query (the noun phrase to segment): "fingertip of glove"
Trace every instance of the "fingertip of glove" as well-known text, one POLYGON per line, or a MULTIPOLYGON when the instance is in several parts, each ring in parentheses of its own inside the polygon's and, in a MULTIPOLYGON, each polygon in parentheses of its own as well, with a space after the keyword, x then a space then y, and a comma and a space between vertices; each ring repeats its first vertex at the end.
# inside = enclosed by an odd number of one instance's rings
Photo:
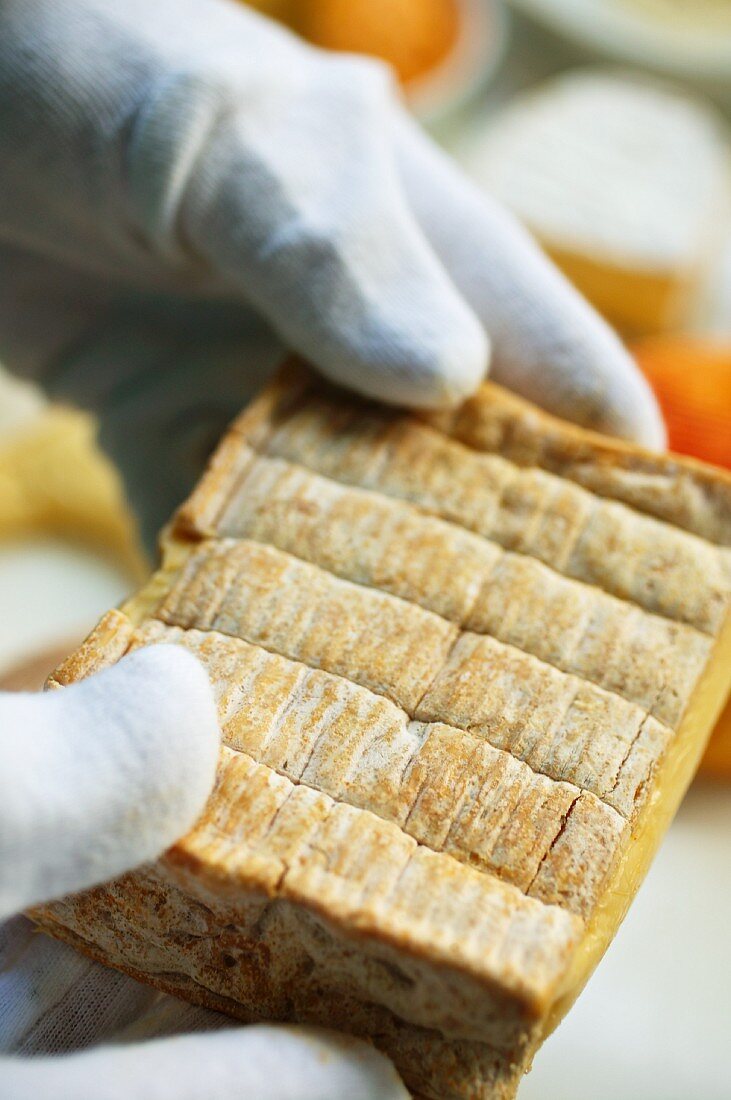
POLYGON ((466 311, 455 322, 430 325, 431 332, 407 330, 385 339, 382 334, 356 356, 349 369, 332 372, 339 381, 369 396, 394 404, 420 408, 442 408, 455 406, 474 393, 486 375, 490 358, 490 343, 483 328, 472 314, 466 311))
POLYGON ((125 656, 110 672, 138 677, 146 682, 147 690, 152 693, 162 692, 168 695, 177 689, 180 694, 187 696, 186 703, 206 707, 212 703, 212 692, 209 678, 201 663, 192 653, 181 646, 170 644, 149 645, 125 656))
POLYGON ((667 450, 668 440, 667 430, 659 404, 649 383, 640 372, 638 367, 631 365, 636 376, 637 400, 629 402, 629 409, 625 419, 627 434, 630 439, 649 450, 660 452, 667 450))
POLYGON ((214 759, 220 740, 220 732, 215 702, 209 676, 196 656, 181 646, 166 644, 147 646, 127 656, 111 671, 131 682, 122 689, 144 704, 145 708, 156 713, 160 726, 176 730, 175 738, 178 743, 189 742, 202 756, 214 759))
POLYGON ((130 654, 115 665, 59 691, 18 698, 21 709, 13 716, 33 751, 21 753, 14 764, 13 805, 8 816, 4 852, 19 868, 11 896, 13 909, 86 888, 157 857, 192 827, 205 805, 215 781, 220 742, 216 707, 207 675, 194 656, 177 647, 159 645, 130 654))
POLYGON ((495 362, 494 379, 555 415, 591 430, 621 438, 650 450, 664 450, 667 440, 665 426, 656 398, 648 382, 616 333, 572 289, 569 294, 564 287, 550 324, 541 322, 541 313, 526 311, 527 323, 508 347, 502 346, 495 362))
POLYGON ((655 452, 663 452, 667 450, 668 444, 667 429, 658 408, 654 411, 648 409, 644 414, 637 417, 636 423, 631 426, 628 436, 631 440, 648 450, 655 452))
POLYGON ((488 372, 490 359, 490 343, 485 331, 475 319, 474 323, 465 323, 451 333, 445 333, 445 338, 436 352, 415 366, 413 392, 409 402, 412 406, 426 408, 447 408, 456 406, 474 394, 488 372))
POLYGON ((620 345, 616 355, 606 359, 605 382, 605 392, 602 399, 598 402, 596 427, 602 430, 652 451, 664 451, 667 446, 667 432, 660 408, 651 386, 627 351, 620 345))
POLYGON ((152 773, 146 781, 154 791, 150 809, 159 819, 159 834, 169 844, 191 825, 202 809, 213 785, 220 746, 220 730, 214 697, 207 673, 196 657, 181 647, 173 645, 154 645, 129 654, 107 672, 107 677, 116 681, 113 690, 120 701, 125 723, 136 746, 149 762, 152 773))

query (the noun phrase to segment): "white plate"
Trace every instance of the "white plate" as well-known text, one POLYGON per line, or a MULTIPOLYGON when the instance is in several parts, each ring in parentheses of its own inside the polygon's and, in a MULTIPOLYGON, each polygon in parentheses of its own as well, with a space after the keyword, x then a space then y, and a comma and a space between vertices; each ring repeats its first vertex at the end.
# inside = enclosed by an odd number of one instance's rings
POLYGON ((694 81, 731 81, 731 6, 718 0, 511 0, 514 6, 579 44, 606 55, 694 81))
POLYGON ((118 568, 89 551, 61 540, 48 538, 2 544, 0 550, 0 672, 9 669, 44 650, 74 637, 83 638, 102 614, 128 594, 133 584, 118 568))

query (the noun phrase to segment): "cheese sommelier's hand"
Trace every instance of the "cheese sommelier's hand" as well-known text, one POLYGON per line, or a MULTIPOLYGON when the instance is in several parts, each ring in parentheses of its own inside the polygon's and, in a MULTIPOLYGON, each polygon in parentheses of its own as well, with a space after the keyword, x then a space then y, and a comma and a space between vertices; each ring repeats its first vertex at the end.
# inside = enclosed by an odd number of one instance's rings
POLYGON ((203 450, 288 347, 302 354, 334 381, 386 401, 426 407, 454 404, 473 391, 485 373, 561 416, 658 447, 665 436, 652 394, 614 335, 563 279, 510 217, 460 174, 400 106, 387 70, 374 61, 322 52, 231 0, 7 0, 0 7, 0 354, 10 368, 40 380, 52 394, 91 406, 102 417, 103 441, 121 467, 150 536, 189 487, 203 450))
MULTIPOLYGON (((324 53, 228 0, 2 0, 0 15, 0 357, 10 369, 40 382, 52 396, 85 405, 100 416, 103 443, 119 465, 149 541, 189 489, 211 443, 289 348, 305 356, 330 379, 372 397, 424 408, 455 404, 473 391, 486 373, 556 413, 655 447, 663 445, 663 427, 651 393, 613 334, 557 273, 513 220, 463 177, 401 108, 386 70, 373 61, 324 53)), ((164 647, 133 654, 100 676, 46 697, 0 697, 0 911, 4 914, 101 881, 158 855, 193 823, 213 783, 218 742, 215 712, 204 673, 189 656, 164 647)), ((0 929, 0 1047, 3 1096, 18 1100, 47 1096, 53 1100, 209 1100, 238 1096, 253 1100, 400 1100, 407 1095, 389 1064, 369 1047, 322 1033, 265 1027, 195 1033, 222 1025, 215 1015, 173 1002, 34 933, 25 918, 12 917, 0 929)))

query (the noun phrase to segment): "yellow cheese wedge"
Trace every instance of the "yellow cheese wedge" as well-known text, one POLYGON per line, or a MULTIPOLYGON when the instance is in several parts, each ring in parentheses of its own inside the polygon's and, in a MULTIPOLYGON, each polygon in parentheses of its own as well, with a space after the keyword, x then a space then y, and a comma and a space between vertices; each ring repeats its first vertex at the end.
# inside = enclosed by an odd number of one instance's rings
POLYGON ((694 772, 731 682, 731 476, 691 460, 653 454, 565 425, 490 384, 455 412, 415 415, 364 402, 295 367, 283 373, 233 425, 200 484, 164 533, 164 564, 135 598, 105 617, 85 644, 56 673, 51 684, 61 689, 143 645, 174 642, 194 652, 208 669, 216 696, 224 739, 217 785, 199 824, 155 865, 33 912, 41 927, 100 959, 158 987, 241 1018, 313 1021, 369 1037, 391 1056, 412 1091, 432 1100, 509 1100, 539 1045, 574 1001, 613 937, 694 772))
POLYGON ((96 445, 96 426, 91 415, 70 408, 47 406, 0 437, 0 541, 40 535, 56 535, 81 541, 110 555, 135 578, 143 577, 147 568, 135 521, 127 504, 119 473, 96 445))

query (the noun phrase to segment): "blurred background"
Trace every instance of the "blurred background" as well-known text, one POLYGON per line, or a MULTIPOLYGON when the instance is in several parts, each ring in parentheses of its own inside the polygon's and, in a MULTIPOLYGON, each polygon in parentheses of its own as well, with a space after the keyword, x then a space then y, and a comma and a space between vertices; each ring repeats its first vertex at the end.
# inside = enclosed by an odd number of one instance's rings
MULTIPOLYGON (((412 110, 476 181, 513 208, 571 280, 620 331, 661 399, 673 449, 731 467, 731 0, 251 0, 253 5, 320 46, 378 55, 393 64, 412 110)), ((731 937, 727 932, 731 907, 731 708, 723 718, 697 780, 621 933, 580 1002, 541 1054, 520 1095, 529 1100, 727 1100, 731 1095, 731 1065, 726 1052, 731 1026, 731 937)), ((0 678, 6 688, 35 687, 107 607, 121 600, 147 568, 119 477, 95 444, 96 426, 84 412, 49 406, 40 394, 0 370, 0 678)))

